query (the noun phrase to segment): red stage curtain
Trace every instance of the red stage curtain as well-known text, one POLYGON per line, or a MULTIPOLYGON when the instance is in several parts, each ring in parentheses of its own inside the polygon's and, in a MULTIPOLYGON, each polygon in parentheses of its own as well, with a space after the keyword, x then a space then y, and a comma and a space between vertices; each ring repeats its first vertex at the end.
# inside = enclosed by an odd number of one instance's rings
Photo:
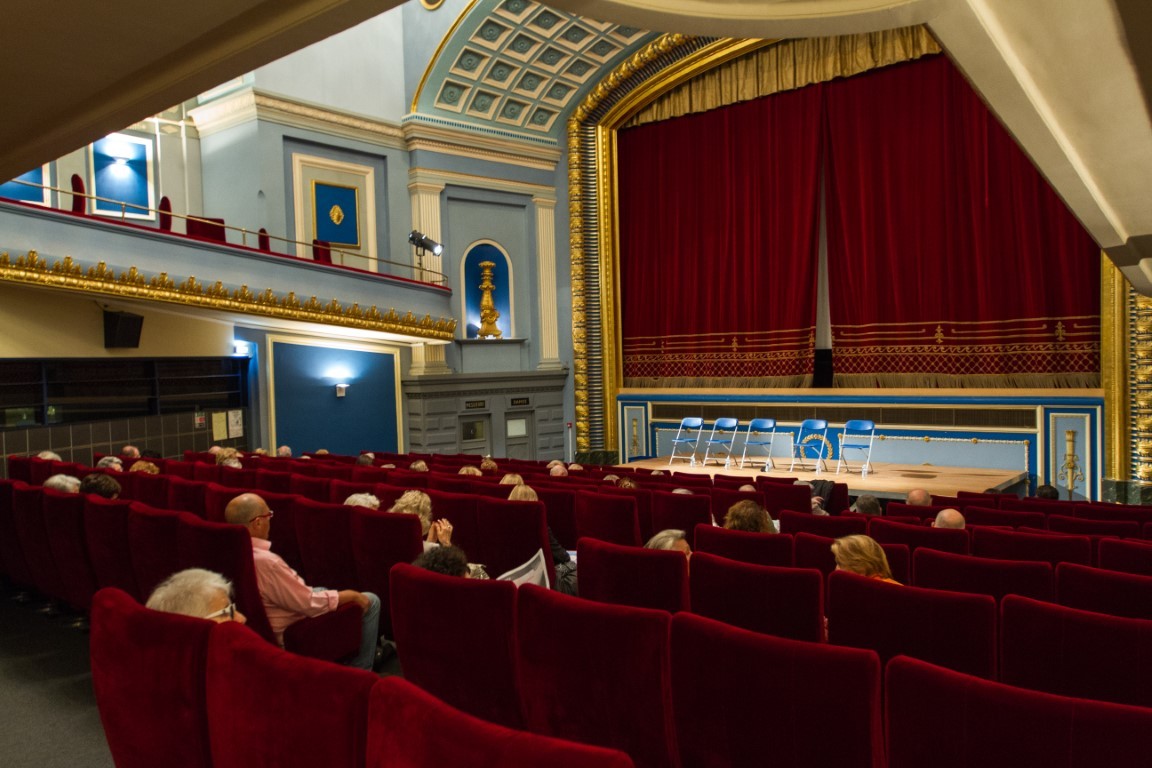
POLYGON ((836 384, 850 386, 1099 386, 1099 249, 945 56, 936 56, 830 83, 825 87, 828 146, 827 204, 828 263, 836 384))
POLYGON ((620 283, 624 376, 625 386, 798 386, 808 383, 812 370, 819 213, 821 86, 809 88, 618 132, 620 283))

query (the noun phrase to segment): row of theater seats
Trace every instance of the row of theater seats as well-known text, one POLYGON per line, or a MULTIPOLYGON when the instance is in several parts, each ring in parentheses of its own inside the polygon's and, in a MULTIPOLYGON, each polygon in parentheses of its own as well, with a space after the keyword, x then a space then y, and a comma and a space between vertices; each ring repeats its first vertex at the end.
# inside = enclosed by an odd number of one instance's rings
MULTIPOLYGON (((1145 761, 1152 736, 1133 726, 1152 723, 1150 675, 1141 661, 1152 622, 1109 618, 1011 596, 1002 603, 1005 659, 1000 683, 890 652, 783 638, 747 630, 691 613, 604 604, 531 587, 456 579, 397 564, 393 576, 393 609, 400 655, 406 678, 449 704, 494 723, 626 751, 638 766, 912 766, 1127 765, 1145 761), (886 711, 881 707, 881 668, 887 664, 886 711)), ((964 639, 945 636, 963 620, 921 604, 901 626, 902 631, 959 647, 964 639)), ((900 593, 909 589, 838 572, 832 587, 900 593)), ((830 630, 854 620, 847 610, 829 615, 830 630)), ((857 619, 862 623, 882 623, 890 617, 882 612, 857 619)), ((854 609, 860 615, 877 605, 871 600, 854 609)))
POLYGON ((90 647, 93 681, 100 714, 112 756, 118 768, 248 768, 259 765, 283 768, 431 768, 454 764, 485 768, 629 768, 633 763, 624 753, 547 738, 491 724, 456 710, 398 677, 381 679, 370 673, 301 657, 272 647, 244 626, 148 611, 118 589, 103 589, 94 598, 90 647))
MULTIPOLYGON (((1152 578, 1064 563, 1055 568, 1044 562, 990 560, 920 548, 915 554, 916 585, 898 586, 813 567, 819 547, 826 552, 832 541, 799 533, 794 540, 796 566, 750 564, 705 551, 712 540, 723 550, 723 537, 705 538, 689 563, 679 552, 653 551, 585 539, 579 541, 580 597, 620 605, 675 611, 689 611, 762 633, 815 642, 824 638, 824 617, 828 617, 828 641, 837 644, 871 648, 885 660, 902 653, 982 677, 995 678, 997 666, 997 611, 1010 599, 1037 603, 1050 612, 1105 614, 1118 625, 1127 622, 1152 627, 1152 578)), ((1149 686, 1144 703, 1152 706, 1152 690, 1149 686)), ((776 542, 794 538, 785 534, 771 537, 776 542)), ((1044 650, 1064 649, 1059 641, 1044 650)), ((1001 639, 1010 640, 1006 628, 1001 639)))

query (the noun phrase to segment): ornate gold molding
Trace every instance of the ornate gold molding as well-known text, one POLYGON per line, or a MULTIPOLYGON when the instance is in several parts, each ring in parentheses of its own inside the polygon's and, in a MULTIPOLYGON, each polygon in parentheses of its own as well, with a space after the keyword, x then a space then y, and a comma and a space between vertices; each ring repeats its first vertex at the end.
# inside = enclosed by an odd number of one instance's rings
POLYGON ((457 324, 455 319, 418 317, 410 311, 402 315, 393 308, 382 314, 375 305, 364 311, 357 302, 347 305, 334 298, 324 304, 315 295, 303 302, 293 291, 280 296, 270 288, 255 294, 246 284, 231 290, 220 281, 203 283, 191 275, 179 284, 163 272, 148 278, 134 266, 118 274, 101 262, 86 270, 69 256, 50 265, 34 250, 12 260, 7 252, 0 253, 0 281, 82 293, 90 293, 197 307, 208 309, 383 332, 434 340, 452 341, 457 324))
POLYGON ((1124 481, 1130 477, 1131 450, 1129 436, 1130 411, 1128 393, 1128 296, 1130 288, 1122 273, 1105 254, 1101 254, 1101 292, 1100 323, 1101 345, 1100 356, 1102 385, 1104 392, 1104 427, 1103 432, 1104 476, 1124 481))

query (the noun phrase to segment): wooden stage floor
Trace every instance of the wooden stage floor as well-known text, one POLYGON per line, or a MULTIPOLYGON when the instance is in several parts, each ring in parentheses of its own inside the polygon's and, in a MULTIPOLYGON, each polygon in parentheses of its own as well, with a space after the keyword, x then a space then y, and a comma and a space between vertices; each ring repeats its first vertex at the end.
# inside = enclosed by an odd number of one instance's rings
POLYGON ((687 462, 678 460, 669 468, 668 457, 636 461, 623 466, 658 469, 675 474, 745 476, 751 478, 761 475, 791 477, 807 481, 821 479, 847 483, 850 496, 868 493, 881 498, 902 500, 910 490, 921 488, 932 494, 944 496, 955 496, 958 490, 981 492, 987 489, 1005 490, 1018 483, 1028 481, 1028 472, 997 469, 925 465, 873 463, 873 470, 863 479, 858 471, 835 473, 835 462, 830 462, 829 470, 824 472, 802 471, 786 472, 790 459, 775 462, 777 469, 765 472, 747 465, 742 471, 736 464, 726 469, 723 465, 689 466, 687 462))

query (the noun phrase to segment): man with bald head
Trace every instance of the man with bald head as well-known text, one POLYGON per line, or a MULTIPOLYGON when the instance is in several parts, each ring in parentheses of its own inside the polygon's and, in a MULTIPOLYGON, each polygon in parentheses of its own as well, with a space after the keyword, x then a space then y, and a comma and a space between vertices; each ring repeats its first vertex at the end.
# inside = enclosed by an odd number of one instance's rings
POLYGON ((958 510, 949 508, 940 511, 933 522, 931 526, 940 528, 965 529, 965 520, 962 514, 958 510))
POLYGON ((931 506, 931 495, 926 491, 922 489, 914 489, 908 492, 905 503, 909 506, 931 506))
POLYGON ((316 616, 336 610, 338 606, 352 602, 360 606, 363 612, 362 638, 358 654, 346 663, 350 665, 371 671, 375 658, 379 624, 380 601, 376 595, 352 590, 333 590, 309 587, 283 559, 271 551, 269 535, 274 513, 260 496, 248 492, 232 499, 224 510, 226 522, 244 526, 251 536, 255 569, 262 601, 272 628, 279 643, 283 646, 283 634, 287 627, 303 618, 316 616))

